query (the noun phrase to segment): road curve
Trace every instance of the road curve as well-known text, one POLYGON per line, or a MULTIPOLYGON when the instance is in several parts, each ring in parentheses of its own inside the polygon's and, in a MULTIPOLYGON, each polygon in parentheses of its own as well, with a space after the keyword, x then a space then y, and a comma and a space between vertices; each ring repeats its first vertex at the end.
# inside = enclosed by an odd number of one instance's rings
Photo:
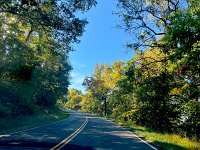
POLYGON ((51 124, 35 128, 33 128, 29 130, 25 130, 18 132, 12 133, 10 134, 0 135, 0 150, 22 149, 50 149, 59 143, 64 139, 69 136, 77 130, 85 121, 85 116, 79 113, 73 112, 72 111, 70 117, 61 121, 51 124))
POLYGON ((54 150, 58 149, 67 150, 128 150, 135 149, 148 150, 157 149, 147 143, 146 143, 130 132, 123 128, 103 118, 93 116, 85 113, 72 112, 69 118, 63 120, 56 123, 28 130, 22 131, 16 133, 4 135, 0 135, 0 150, 31 149, 49 149, 54 150))

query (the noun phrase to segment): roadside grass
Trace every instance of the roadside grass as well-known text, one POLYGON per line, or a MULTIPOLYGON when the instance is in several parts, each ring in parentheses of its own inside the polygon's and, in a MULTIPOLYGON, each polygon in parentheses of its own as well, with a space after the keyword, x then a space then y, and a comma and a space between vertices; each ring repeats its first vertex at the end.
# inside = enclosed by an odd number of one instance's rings
POLYGON ((110 119, 114 122, 126 128, 130 129, 130 130, 141 138, 144 139, 150 143, 155 146, 159 149, 166 150, 200 150, 200 142, 191 140, 187 138, 182 137, 178 135, 174 134, 161 133, 157 131, 152 130, 144 127, 138 126, 130 122, 125 122, 120 120, 108 118, 110 119))
POLYGON ((53 109, 46 109, 42 110, 37 113, 33 115, 27 116, 22 116, 18 118, 15 119, 11 118, 0 118, 0 134, 4 134, 14 132, 31 128, 35 127, 40 126, 58 121, 69 117, 69 113, 60 109, 56 108, 51 108, 53 109))

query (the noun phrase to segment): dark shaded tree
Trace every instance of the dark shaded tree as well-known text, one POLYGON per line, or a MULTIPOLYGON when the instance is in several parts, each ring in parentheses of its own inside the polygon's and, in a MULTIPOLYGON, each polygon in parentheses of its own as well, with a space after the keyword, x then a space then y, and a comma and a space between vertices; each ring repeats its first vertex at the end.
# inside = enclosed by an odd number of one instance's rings
POLYGON ((44 107, 50 107, 55 106, 57 100, 62 99, 66 99, 67 90, 69 83, 69 72, 71 68, 68 58, 68 53, 72 50, 71 43, 79 42, 79 37, 83 34, 85 25, 87 24, 87 20, 80 20, 75 14, 78 12, 85 12, 97 3, 93 0, 84 1, 78 0, 65 1, 51 0, 38 1, 24 0, 1 0, 0 3, 0 63, 1 61, 0 70, 0 87, 4 87, 0 89, 1 98, 0 103, 1 110, 0 113, 4 114, 4 110, 5 110, 14 117, 24 114, 31 114, 44 107))

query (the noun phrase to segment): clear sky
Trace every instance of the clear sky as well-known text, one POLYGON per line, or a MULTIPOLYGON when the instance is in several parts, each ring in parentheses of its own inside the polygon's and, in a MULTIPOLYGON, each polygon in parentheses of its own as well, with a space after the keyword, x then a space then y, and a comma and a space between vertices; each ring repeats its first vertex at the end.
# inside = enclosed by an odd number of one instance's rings
POLYGON ((121 30, 115 27, 117 23, 120 23, 120 19, 115 15, 111 13, 117 9, 116 4, 116 0, 97 0, 98 4, 86 13, 84 14, 84 18, 86 18, 89 22, 85 29, 84 35, 80 38, 81 42, 73 47, 76 51, 70 53, 70 60, 73 67, 73 71, 71 73, 71 78, 72 76, 70 88, 75 88, 84 92, 84 88, 82 85, 83 79, 87 76, 91 76, 94 70, 95 64, 105 63, 112 64, 113 62, 118 60, 125 61, 129 60, 132 56, 131 52, 127 53, 126 50, 125 44, 128 40, 128 35, 121 30))

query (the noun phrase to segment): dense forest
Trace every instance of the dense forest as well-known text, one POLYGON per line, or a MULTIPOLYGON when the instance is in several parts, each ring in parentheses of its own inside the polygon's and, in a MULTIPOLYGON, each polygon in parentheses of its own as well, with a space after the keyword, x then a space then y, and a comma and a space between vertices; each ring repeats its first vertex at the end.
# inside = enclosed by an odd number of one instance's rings
POLYGON ((72 68, 69 61, 68 56, 69 52, 73 50, 70 44, 79 42, 79 37, 83 34, 85 25, 86 25, 88 21, 79 19, 75 14, 78 12, 84 13, 97 3, 93 0, 67 0, 63 1, 51 0, 0 0, 0 79, 0 118, 15 118, 24 115, 31 115, 45 108, 49 108, 53 107, 60 101, 66 100, 69 83, 69 73, 72 68))
POLYGON ((70 89, 68 97, 68 102, 64 105, 69 108, 102 115, 106 115, 132 122, 136 124, 152 128, 161 132, 177 133, 182 136, 194 139, 200 139, 200 74, 200 4, 198 0, 137 0, 133 1, 129 0, 118 0, 118 5, 119 11, 114 13, 123 20, 117 27, 124 30, 133 37, 132 42, 127 43, 127 49, 135 51, 136 55, 133 56, 132 59, 126 62, 117 61, 112 64, 97 64, 95 68, 92 76, 87 76, 82 84, 86 87, 86 93, 84 94, 75 89, 70 89))

